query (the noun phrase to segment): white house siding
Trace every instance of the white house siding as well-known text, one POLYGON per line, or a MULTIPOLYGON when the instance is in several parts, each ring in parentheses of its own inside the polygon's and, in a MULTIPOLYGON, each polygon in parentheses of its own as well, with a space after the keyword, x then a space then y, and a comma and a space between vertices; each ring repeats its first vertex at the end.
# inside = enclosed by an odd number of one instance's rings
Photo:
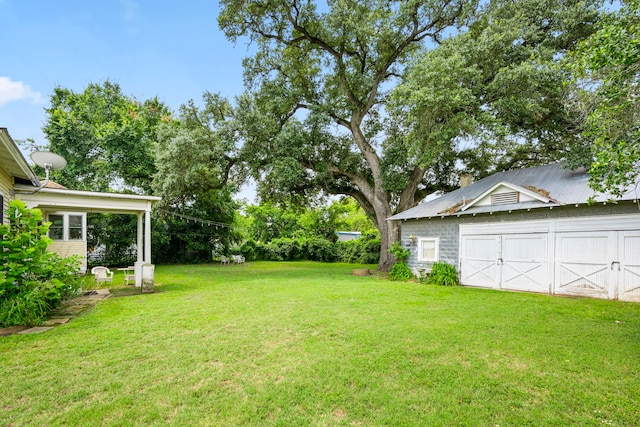
POLYGON ((13 187, 13 179, 4 169, 0 167, 0 196, 2 196, 3 202, 2 211, 3 217, 0 221, 0 223, 8 223, 8 219, 4 213, 8 211, 9 203, 9 196, 13 187))
POLYGON ((56 253, 62 257, 68 257, 73 255, 77 255, 81 257, 82 264, 80 270, 84 273, 87 269, 87 243, 85 240, 67 241, 56 240, 47 247, 47 251, 56 253))
POLYGON ((640 301, 640 213, 636 204, 629 202, 622 202, 616 205, 576 206, 487 215, 465 215, 401 221, 401 240, 404 246, 413 249, 407 262, 414 271, 430 267, 428 263, 418 262, 416 258, 417 246, 411 245, 409 236, 424 237, 435 237, 440 239, 439 259, 462 268, 463 284, 494 288, 573 295, 582 295, 640 301), (634 219, 624 232, 611 230, 604 245, 598 243, 596 229, 618 227, 610 215, 621 215, 634 219), (609 271, 604 279, 604 263, 598 267, 578 266, 577 261, 585 250, 592 259, 618 261, 612 265, 608 265, 609 271), (550 224, 562 224, 551 238, 549 232, 550 224), (474 225, 475 233, 464 233, 460 230, 474 225), (594 249, 606 247, 606 255, 594 249), (465 259, 465 264, 460 265, 460 258, 465 259), (505 233, 505 227, 513 229, 505 233), (555 256, 559 251, 563 251, 561 255, 555 256))

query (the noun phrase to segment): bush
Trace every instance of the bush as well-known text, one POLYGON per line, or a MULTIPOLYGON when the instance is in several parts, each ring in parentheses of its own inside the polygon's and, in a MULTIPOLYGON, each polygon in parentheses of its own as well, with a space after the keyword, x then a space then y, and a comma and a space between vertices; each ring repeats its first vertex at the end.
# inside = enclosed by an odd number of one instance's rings
POLYGON ((425 277, 424 281, 429 284, 441 285, 442 286, 454 286, 458 285, 459 281, 457 272, 454 266, 450 264, 443 262, 437 262, 433 264, 433 265, 429 274, 425 277))
POLYGON ((368 232, 363 234, 357 239, 346 241, 340 241, 336 243, 337 259, 342 262, 351 263, 378 264, 379 260, 379 255, 381 242, 377 232, 368 232))
POLYGON ((38 286, 35 286, 30 289, 6 299, 0 303, 0 325, 6 326, 21 325, 33 326, 42 323, 46 318, 50 310, 49 306, 44 295, 43 289, 38 286))
POLYGON ((301 247, 298 241, 290 238, 276 238, 271 241, 268 246, 270 246, 270 255, 274 258, 271 260, 284 261, 292 261, 301 259, 302 252, 301 247))
POLYGON ((396 262, 391 269, 389 275, 389 279, 395 281, 406 281, 414 277, 414 276, 407 264, 403 262, 396 262))
POLYGON ((298 260, 302 259, 315 261, 330 262, 338 261, 352 263, 377 264, 379 260, 380 242, 377 232, 364 233, 359 239, 348 241, 341 241, 334 243, 327 239, 320 237, 277 238, 268 243, 256 242, 249 240, 242 245, 239 250, 247 260, 264 260, 271 261, 298 260))
POLYGON ((61 258, 56 254, 46 251, 46 247, 51 241, 46 235, 50 223, 42 223, 42 213, 36 209, 27 209, 23 201, 15 200, 10 203, 9 215, 10 225, 0 225, 0 289, 0 326, 8 326, 24 324, 31 326, 38 324, 54 309, 58 307, 63 299, 77 295, 83 280, 76 275, 79 265, 79 257, 61 258))
POLYGON ((305 259, 315 261, 330 262, 334 262, 337 257, 336 245, 330 241, 326 239, 315 237, 313 237, 306 240, 302 246, 305 259))
POLYGON ((240 253, 244 256, 246 261, 251 261, 256 259, 256 243, 254 240, 250 239, 245 242, 244 242, 240 248, 240 253))
POLYGON ((389 247, 388 251, 395 257, 396 262, 401 263, 405 263, 411 252, 410 249, 406 249, 402 247, 400 243, 395 242, 389 247))

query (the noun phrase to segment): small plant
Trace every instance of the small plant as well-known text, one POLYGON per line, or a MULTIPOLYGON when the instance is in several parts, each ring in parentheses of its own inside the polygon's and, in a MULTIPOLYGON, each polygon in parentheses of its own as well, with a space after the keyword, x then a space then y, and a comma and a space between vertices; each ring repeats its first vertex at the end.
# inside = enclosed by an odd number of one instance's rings
POLYGON ((406 263, 407 258, 410 254, 410 249, 406 249, 402 247, 400 243, 396 242, 390 245, 388 251, 394 256, 397 263, 406 263))
POLYGON ((430 273, 426 276, 425 280, 427 284, 433 284, 443 286, 454 286, 458 285, 459 281, 457 272, 454 266, 445 262, 437 262, 432 265, 430 273))
POLYGON ((389 251, 395 258, 396 262, 391 269, 389 275, 389 279, 395 281, 405 281, 410 279, 414 277, 414 276, 410 269, 406 264, 406 260, 410 254, 410 250, 402 247, 398 242, 395 242, 390 246, 389 251))
POLYGON ((389 274, 389 279, 393 281, 406 281, 414 277, 414 276, 407 264, 403 262, 398 262, 393 265, 389 274))

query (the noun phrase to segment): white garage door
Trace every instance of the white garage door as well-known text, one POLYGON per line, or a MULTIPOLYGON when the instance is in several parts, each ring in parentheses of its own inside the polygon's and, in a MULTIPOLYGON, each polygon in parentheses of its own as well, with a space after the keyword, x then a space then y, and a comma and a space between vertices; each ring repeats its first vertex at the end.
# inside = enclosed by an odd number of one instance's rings
POLYGON ((555 293, 571 295, 582 295, 631 301, 640 301, 640 231, 613 231, 601 232, 563 233, 558 233, 556 240, 557 244, 555 276, 555 293))
POLYGON ((549 292, 550 288, 549 284, 547 238, 547 234, 517 234, 503 236, 502 276, 501 287, 506 289, 537 292, 549 292))
POLYGON ((500 258, 501 244, 501 237, 494 235, 482 235, 478 236, 461 236, 461 283, 467 285, 494 288, 498 288, 500 284, 500 272, 498 260, 500 258))
POLYGON ((640 215, 622 215, 618 216, 590 218, 546 220, 521 223, 500 223, 460 225, 460 278, 462 284, 483 287, 615 299, 640 302, 640 215))
POLYGON ((556 237, 555 282, 554 292, 558 294, 575 295, 581 295, 604 298, 615 298, 609 293, 613 290, 614 272, 610 263, 611 255, 615 248, 616 232, 593 232, 558 233, 556 237))
POLYGON ((619 266, 620 271, 619 276, 620 283, 619 290, 619 299, 630 301, 640 301, 640 231, 627 231, 622 233, 620 244, 620 249, 621 253, 619 266))
POLYGON ((549 292, 547 244, 547 234, 530 233, 532 234, 475 235, 461 236, 461 283, 465 285, 535 292, 549 292))

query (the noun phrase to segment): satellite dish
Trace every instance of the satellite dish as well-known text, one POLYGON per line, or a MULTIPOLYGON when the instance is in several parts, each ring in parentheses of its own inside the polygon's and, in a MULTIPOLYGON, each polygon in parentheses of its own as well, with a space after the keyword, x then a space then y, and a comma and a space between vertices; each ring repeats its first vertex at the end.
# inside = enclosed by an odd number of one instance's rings
POLYGON ((43 168, 48 172, 50 170, 56 170, 63 169, 67 165, 67 161, 61 156, 57 154, 51 152, 45 151, 36 151, 31 154, 31 159, 39 166, 43 168))

